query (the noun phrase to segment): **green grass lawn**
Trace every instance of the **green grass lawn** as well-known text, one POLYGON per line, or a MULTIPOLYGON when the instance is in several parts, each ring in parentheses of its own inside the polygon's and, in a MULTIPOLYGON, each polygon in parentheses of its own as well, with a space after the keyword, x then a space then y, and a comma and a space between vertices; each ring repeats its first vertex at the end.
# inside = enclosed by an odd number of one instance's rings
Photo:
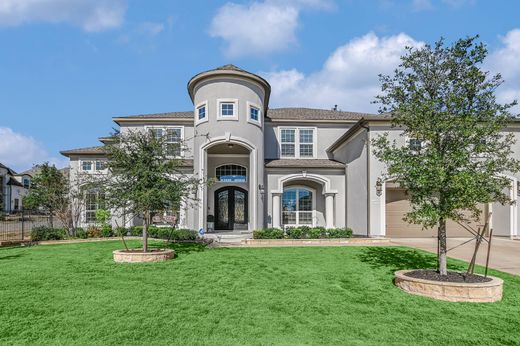
MULTIPOLYGON (((120 345, 143 344, 149 345, 172 344, 182 345, 201 344, 223 345, 240 344, 347 345, 376 344, 415 345, 419 344, 454 345, 520 344, 520 277, 492 271, 493 275, 506 279, 503 302, 489 304, 450 303, 409 295, 396 288, 392 282, 394 271, 399 269, 435 267, 435 259, 432 255, 407 248, 377 247, 283 248, 222 248, 208 249, 195 245, 173 245, 179 254, 175 260, 157 264, 115 264, 110 251, 121 247, 120 241, 0 249, 0 344, 103 344, 120 345)), ((451 261, 451 268, 461 268, 462 262, 451 261)))

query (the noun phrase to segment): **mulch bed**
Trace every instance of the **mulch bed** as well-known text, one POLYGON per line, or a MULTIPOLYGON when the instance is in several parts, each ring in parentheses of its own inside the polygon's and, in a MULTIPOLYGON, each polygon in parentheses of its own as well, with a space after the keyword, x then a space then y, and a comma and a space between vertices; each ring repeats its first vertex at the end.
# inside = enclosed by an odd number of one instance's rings
POLYGON ((428 269, 421 270, 416 270, 409 272, 404 275, 415 278, 420 279, 443 282, 466 283, 479 283, 488 282, 492 280, 491 278, 478 275, 452 271, 448 271, 447 275, 440 275, 436 270, 428 269))

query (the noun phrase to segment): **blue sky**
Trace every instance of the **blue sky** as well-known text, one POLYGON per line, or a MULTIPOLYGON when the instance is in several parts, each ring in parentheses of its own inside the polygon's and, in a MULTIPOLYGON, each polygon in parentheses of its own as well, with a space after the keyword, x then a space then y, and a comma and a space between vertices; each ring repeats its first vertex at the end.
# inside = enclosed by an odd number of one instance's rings
POLYGON ((77 0, 0 0, 0 162, 19 170, 29 169, 33 164, 48 160, 62 166, 67 161, 58 154, 63 149, 98 145, 97 137, 107 135, 115 124, 110 120, 113 116, 172 111, 190 110, 192 106, 186 90, 186 82, 198 72, 231 63, 266 77, 273 86, 271 107, 298 106, 330 108, 337 104, 344 110, 376 112, 376 108, 370 102, 378 91, 377 73, 389 73, 397 63, 404 46, 432 43, 442 35, 449 41, 468 35, 479 34, 488 45, 491 54, 485 68, 503 73, 506 83, 497 93, 500 100, 509 101, 520 96, 520 21, 520 1, 450 0, 259 0, 255 1, 77 0))

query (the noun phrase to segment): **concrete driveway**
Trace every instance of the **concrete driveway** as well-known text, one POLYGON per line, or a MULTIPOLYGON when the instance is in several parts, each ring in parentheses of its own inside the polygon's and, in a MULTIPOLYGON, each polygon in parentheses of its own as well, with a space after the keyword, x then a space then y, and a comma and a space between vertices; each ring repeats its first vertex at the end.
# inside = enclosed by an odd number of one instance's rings
MULTIPOLYGON (((493 237, 490 258, 489 267, 495 269, 520 276, 520 240, 512 240, 507 238, 493 237)), ((437 238, 393 238, 391 241, 392 244, 412 247, 435 253, 437 252, 437 238)), ((470 262, 474 249, 475 241, 472 241, 448 252, 448 256, 454 258, 470 262)), ((480 247, 476 262, 480 265, 485 265, 487 250, 487 243, 483 242, 480 247)), ((463 243, 470 238, 450 238, 446 241, 449 249, 463 243)))

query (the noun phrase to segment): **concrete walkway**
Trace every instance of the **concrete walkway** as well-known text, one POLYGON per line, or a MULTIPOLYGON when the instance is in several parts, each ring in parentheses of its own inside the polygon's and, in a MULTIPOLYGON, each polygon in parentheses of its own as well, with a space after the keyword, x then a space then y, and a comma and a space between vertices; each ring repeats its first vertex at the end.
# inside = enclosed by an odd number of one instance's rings
MULTIPOLYGON (((506 238, 494 237, 492 243, 489 267, 495 269, 520 276, 520 241, 506 238)), ((435 253, 437 252, 437 238, 393 238, 391 241, 392 244, 413 247, 435 253)), ((472 241, 467 244, 461 246, 448 252, 448 256, 454 258, 463 260, 469 262, 474 250, 475 242, 472 241)), ((480 265, 485 265, 487 250, 487 243, 483 242, 479 251, 476 262, 480 265)), ((447 242, 448 249, 463 243, 470 238, 449 238, 447 242)))

